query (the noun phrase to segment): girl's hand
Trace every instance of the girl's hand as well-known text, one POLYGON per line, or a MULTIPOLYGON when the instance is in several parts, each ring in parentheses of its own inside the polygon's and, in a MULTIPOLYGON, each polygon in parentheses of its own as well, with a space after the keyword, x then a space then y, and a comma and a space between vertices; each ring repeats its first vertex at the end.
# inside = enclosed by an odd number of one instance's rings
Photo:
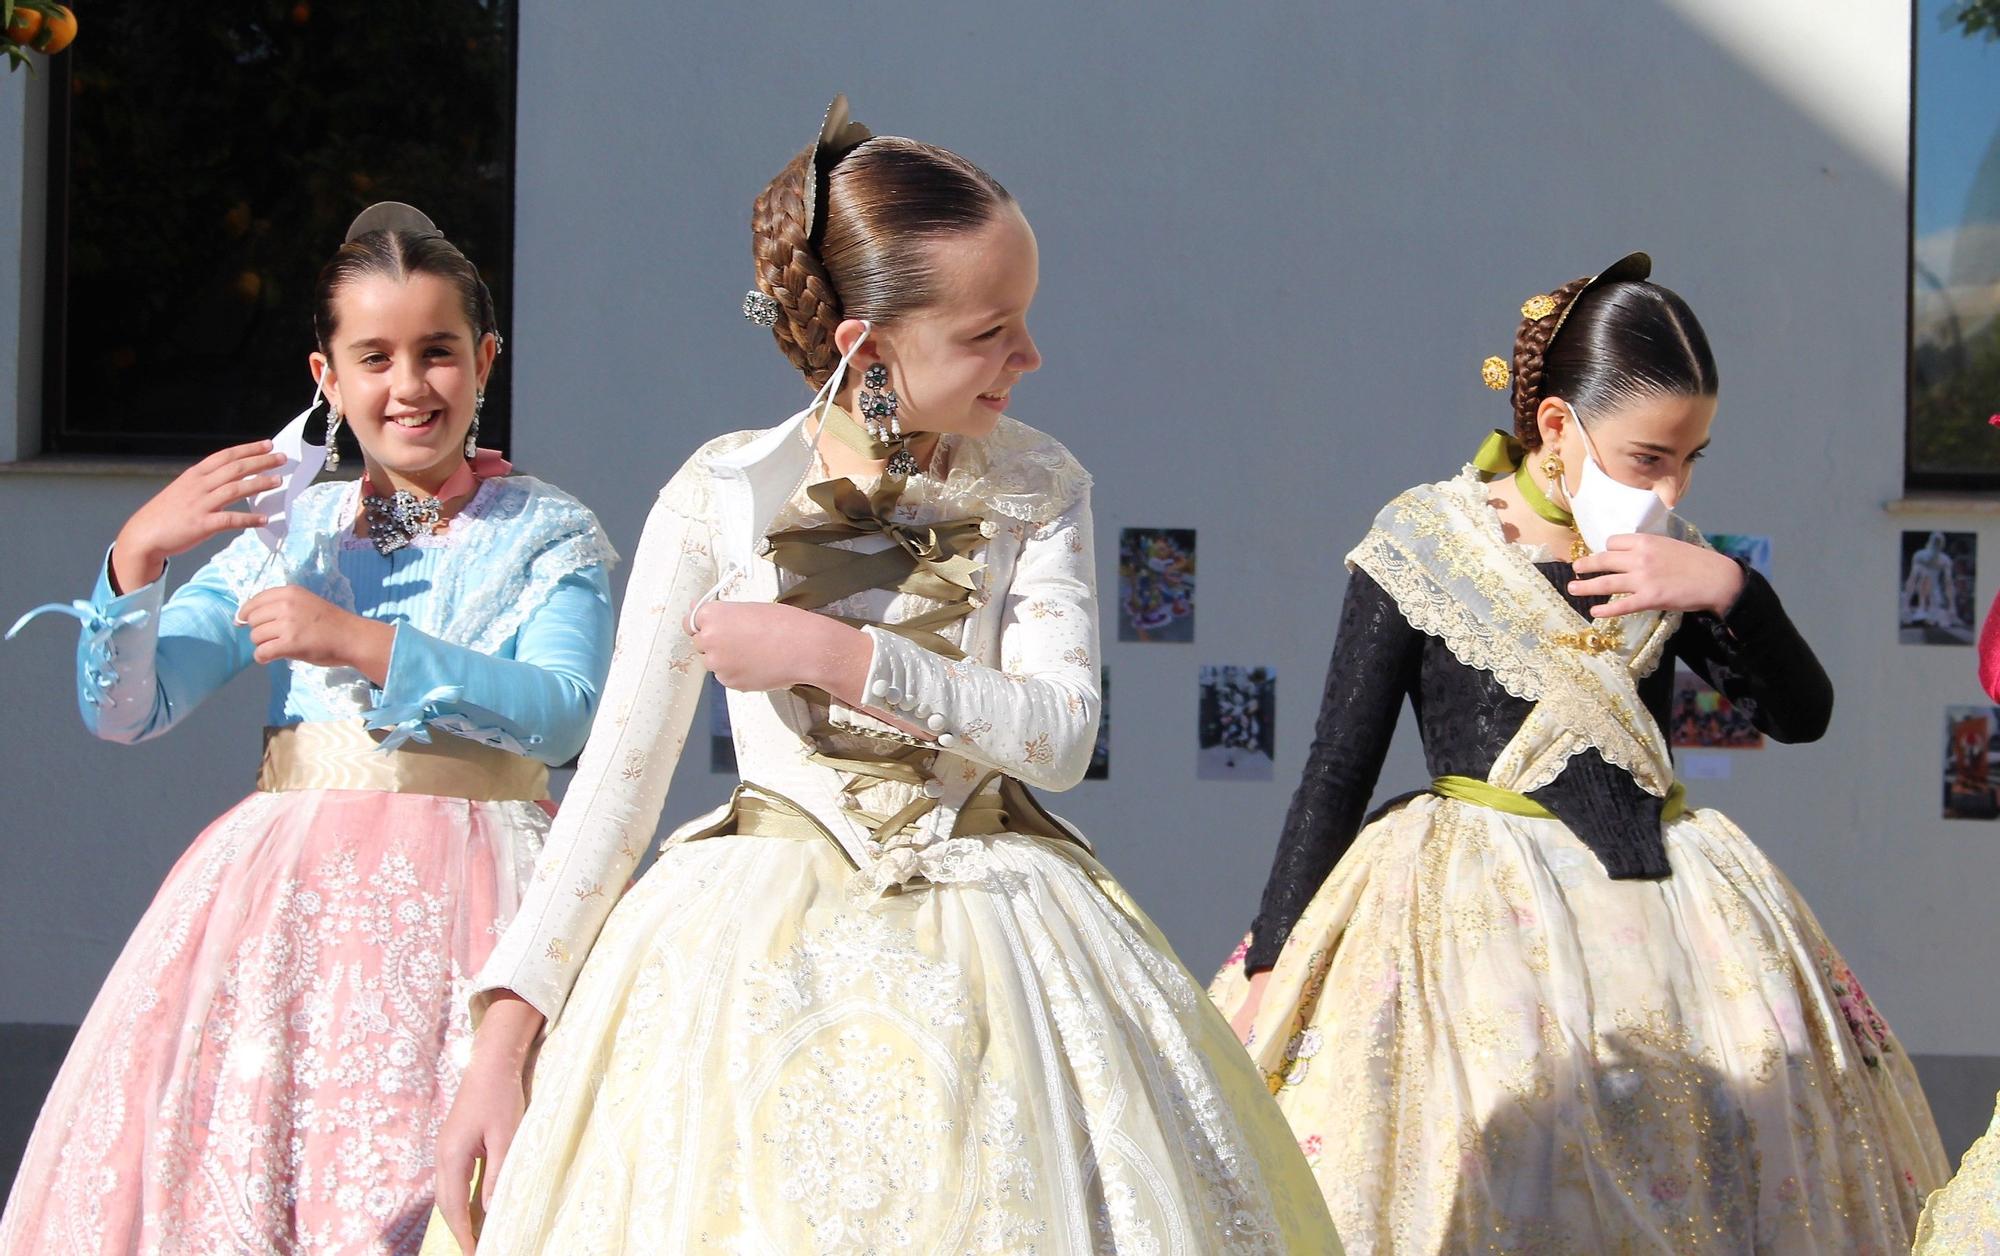
POLYGON ((475 1035, 471 1059, 436 1144, 435 1198, 439 1210, 465 1256, 475 1253, 470 1191, 475 1162, 483 1160, 481 1211, 490 1208, 493 1193, 512 1140, 526 1112, 527 1053, 543 1021, 539 1013, 522 999, 502 990, 491 1005, 475 1035))
POLYGON ((297 586, 286 585, 260 592, 240 607, 237 620, 250 628, 255 661, 261 664, 284 658, 323 667, 351 667, 379 686, 385 683, 395 631, 393 625, 352 614, 297 586))
POLYGON ((813 684, 852 704, 858 701, 873 649, 864 633, 829 617, 795 607, 764 603, 712 601, 694 614, 692 640, 709 671, 726 687, 745 693, 784 689, 801 684, 813 684))
POLYGON ((1250 1036, 1271 978, 1271 970, 1265 970, 1249 977, 1249 992, 1244 1003, 1231 1020, 1231 1027, 1236 1036, 1246 1047, 1250 1046, 1250 1036))
POLYGON ((1578 596, 1624 595, 1611 602, 1591 608, 1593 618, 1602 618, 1648 611, 1705 611, 1721 617, 1733 606, 1744 585, 1744 572, 1735 560, 1701 546, 1651 534, 1631 534, 1612 537, 1604 551, 1588 555, 1575 564, 1579 578, 1568 585, 1569 592, 1578 596))
POLYGON ((181 474, 131 516, 118 534, 112 554, 112 577, 119 593, 128 593, 152 583, 162 575, 166 561, 223 532, 260 526, 266 522, 265 516, 229 508, 231 504, 282 484, 282 478, 269 473, 285 465, 285 456, 272 452, 272 442, 265 440, 230 447, 214 453, 181 474))

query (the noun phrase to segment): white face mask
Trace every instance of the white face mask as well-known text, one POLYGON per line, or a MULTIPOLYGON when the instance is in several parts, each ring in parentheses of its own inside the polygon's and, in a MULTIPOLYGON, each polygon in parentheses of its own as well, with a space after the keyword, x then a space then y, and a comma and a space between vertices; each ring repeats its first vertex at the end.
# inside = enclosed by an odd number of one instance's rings
POLYGON ((1611 537, 1629 534, 1666 534, 1671 512, 1662 498, 1654 490, 1630 486, 1611 477, 1599 463, 1592 438, 1572 407, 1568 413, 1582 435, 1587 453, 1577 489, 1570 496, 1569 505, 1577 531, 1592 552, 1604 551, 1611 537))
POLYGON ((323 395, 322 385, 316 384, 313 401, 308 408, 273 436, 273 451, 285 457, 285 464, 274 471, 282 480, 281 484, 258 494, 250 500, 249 509, 267 516, 267 524, 257 529, 259 536, 274 552, 281 546, 288 529, 288 512, 297 497, 310 485, 325 463, 327 448, 313 445, 305 439, 307 426, 323 395))

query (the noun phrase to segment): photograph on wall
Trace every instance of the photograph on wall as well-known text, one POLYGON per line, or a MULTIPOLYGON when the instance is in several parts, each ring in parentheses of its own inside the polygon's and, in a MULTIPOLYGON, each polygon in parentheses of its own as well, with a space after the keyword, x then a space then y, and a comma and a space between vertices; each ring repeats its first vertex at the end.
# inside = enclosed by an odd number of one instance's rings
POLYGON ((1196 530, 1125 528, 1120 533, 1118 639, 1122 642, 1190 642, 1194 640, 1196 530))
POLYGON ((1100 692, 1101 696, 1100 721, 1092 756, 1085 774, 1085 780, 1108 780, 1110 757, 1111 713, 1111 689, 1108 666, 1101 668, 1100 692))
POLYGON ((1743 562, 1768 580, 1772 578, 1771 565, 1772 543, 1768 536, 1745 534, 1718 533, 1707 536, 1707 540, 1719 552, 1743 562))
POLYGON ((1971 532, 1909 531, 1902 532, 1899 595, 1899 640, 1904 644, 1971 645, 1975 632, 1976 534, 1971 532))
POLYGON ((1987 422, 2000 408, 2000 93, 2000 7, 1991 0, 1914 0, 1914 98, 1911 130, 1906 479, 1909 488, 1942 490, 1991 489, 2000 477, 2000 441, 1987 422))
POLYGON ((2000 710, 1988 705, 1947 706, 1945 726, 1943 818, 1993 820, 2000 816, 2000 771, 1996 771, 1996 738, 2000 738, 2000 710))
POLYGON ((1705 749, 1761 749, 1765 738, 1747 716, 1734 707, 1730 701, 1690 669, 1677 666, 1669 727, 1671 744, 1676 748, 1705 749))
POLYGON ((1217 780, 1271 780, 1274 776, 1275 708, 1275 671, 1270 668, 1204 664, 1199 670, 1198 745, 1197 778, 1217 780))
POLYGON ((734 775, 738 770, 726 697, 726 690, 712 673, 705 677, 704 684, 708 710, 708 722, 710 738, 710 772, 734 775))

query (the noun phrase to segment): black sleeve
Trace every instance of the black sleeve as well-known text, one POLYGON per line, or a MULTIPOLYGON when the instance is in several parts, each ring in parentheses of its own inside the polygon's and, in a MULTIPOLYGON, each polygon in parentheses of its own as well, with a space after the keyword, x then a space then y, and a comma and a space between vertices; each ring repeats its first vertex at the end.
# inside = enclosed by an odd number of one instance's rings
POLYGON ((1734 606, 1721 618, 1708 613, 1688 613, 1673 641, 1671 652, 1703 677, 1749 717, 1760 731, 1779 742, 1798 743, 1816 741, 1827 730, 1833 707, 1833 688, 1819 661, 1787 615, 1775 591, 1760 573, 1745 566, 1745 585, 1734 606))
POLYGON ((1365 572, 1357 570, 1350 576, 1309 757, 1287 816, 1246 957, 1246 972, 1254 973, 1272 968, 1293 926, 1358 832, 1364 811, 1376 785, 1405 695, 1414 691, 1421 664, 1424 636, 1410 625, 1387 592, 1365 572))

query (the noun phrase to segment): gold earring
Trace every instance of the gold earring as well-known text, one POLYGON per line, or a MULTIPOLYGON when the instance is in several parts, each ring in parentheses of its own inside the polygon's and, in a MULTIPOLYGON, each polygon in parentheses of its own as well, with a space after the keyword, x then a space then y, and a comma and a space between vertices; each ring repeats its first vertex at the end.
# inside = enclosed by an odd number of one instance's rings
POLYGON ((1568 496, 1566 484, 1564 480, 1565 465, 1558 455, 1551 453, 1542 460, 1541 469, 1547 479, 1547 495, 1552 502, 1557 500, 1558 492, 1566 502, 1568 496))

